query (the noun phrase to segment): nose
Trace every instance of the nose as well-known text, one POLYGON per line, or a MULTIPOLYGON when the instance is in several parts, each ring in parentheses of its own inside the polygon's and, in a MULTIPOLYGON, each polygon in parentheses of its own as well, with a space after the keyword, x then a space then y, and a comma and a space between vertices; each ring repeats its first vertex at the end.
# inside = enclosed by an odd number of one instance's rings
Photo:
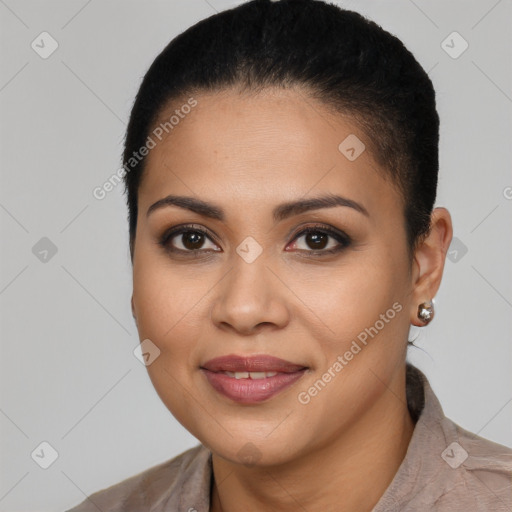
POLYGON ((237 257, 231 269, 214 289, 215 292, 211 315, 212 320, 217 327, 226 331, 230 330, 244 336, 257 334, 266 329, 272 330, 284 328, 289 321, 289 309, 287 305, 287 298, 291 293, 275 271, 270 268, 266 259, 261 256, 249 264, 241 258, 237 257))

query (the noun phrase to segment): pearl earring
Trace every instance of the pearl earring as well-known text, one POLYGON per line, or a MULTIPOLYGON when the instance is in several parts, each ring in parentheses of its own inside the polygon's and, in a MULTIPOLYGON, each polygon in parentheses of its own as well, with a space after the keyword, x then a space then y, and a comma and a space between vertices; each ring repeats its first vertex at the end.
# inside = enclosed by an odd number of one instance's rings
POLYGON ((420 320, 426 325, 433 319, 434 315, 434 307, 432 301, 428 301, 421 303, 418 307, 418 311, 417 315, 420 320))

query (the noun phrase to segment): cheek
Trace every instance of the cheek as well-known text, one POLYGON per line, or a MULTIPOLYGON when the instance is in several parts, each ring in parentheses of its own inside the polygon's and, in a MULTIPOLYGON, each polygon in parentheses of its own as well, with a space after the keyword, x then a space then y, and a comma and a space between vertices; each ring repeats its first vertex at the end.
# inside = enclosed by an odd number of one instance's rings
POLYGON ((207 320, 197 320, 204 304, 201 300, 208 292, 208 287, 205 282, 197 279, 184 279, 183 274, 162 266, 147 264, 134 272, 134 300, 137 312, 137 324, 140 340, 150 339, 160 351, 159 356, 146 368, 155 389, 162 400, 181 423, 186 416, 186 411, 197 407, 193 402, 194 391, 191 387, 190 372, 199 359, 197 340, 201 338, 201 332, 207 320))
POLYGON ((137 313, 137 324, 140 340, 149 339, 157 346, 160 352, 158 356, 147 368, 148 374, 159 397, 180 423, 189 431, 194 432, 194 425, 201 422, 200 418, 190 419, 198 409, 196 393, 190 380, 190 370, 197 360, 199 348, 194 341, 200 338, 200 330, 206 320, 198 321, 198 315, 201 310, 202 301, 210 288, 203 280, 190 277, 190 273, 177 271, 149 259, 144 262, 141 257, 138 268, 134 266, 134 301, 137 313))
MULTIPOLYGON (((390 382, 398 364, 402 361, 405 350, 409 323, 405 301, 407 294, 407 278, 402 264, 397 265, 395 259, 384 251, 376 257, 369 253, 365 256, 359 255, 358 263, 341 268, 317 280, 317 288, 307 281, 301 284, 300 293, 308 293, 312 300, 308 303, 321 320, 316 322, 320 327, 325 324, 315 340, 319 350, 314 375, 301 386, 302 398, 311 400, 306 409, 311 412, 311 423, 314 417, 321 417, 326 407, 340 415, 361 414, 383 391, 390 382)), ((314 424, 312 429, 321 428, 314 424)))
POLYGON ((180 332, 192 329, 197 325, 197 319, 194 323, 194 317, 200 309, 201 300, 208 294, 208 286, 204 279, 199 278, 199 272, 175 266, 171 267, 159 256, 141 252, 141 256, 134 265, 133 282, 133 294, 137 317, 137 323, 140 336, 156 340, 155 343, 167 344, 179 336, 180 332))
POLYGON ((324 338, 332 347, 341 348, 336 344, 349 342, 379 321, 377 328, 382 326, 382 321, 385 322, 385 329, 380 329, 383 333, 390 332, 395 319, 400 319, 397 323, 403 323, 403 315, 398 315, 398 310, 405 310, 404 299, 406 291, 406 282, 403 267, 396 263, 395 258, 383 251, 377 254, 373 251, 354 253, 345 264, 323 270, 317 268, 307 271, 295 284, 294 289, 316 316, 316 323, 324 326, 324 338), (381 314, 386 317, 381 321, 381 314))

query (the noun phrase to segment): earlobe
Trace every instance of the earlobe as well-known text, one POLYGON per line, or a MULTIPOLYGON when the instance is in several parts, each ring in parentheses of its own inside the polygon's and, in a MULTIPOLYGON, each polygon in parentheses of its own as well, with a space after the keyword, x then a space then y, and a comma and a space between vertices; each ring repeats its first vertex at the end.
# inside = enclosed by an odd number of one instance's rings
POLYGON ((439 288, 443 273, 446 255, 452 238, 453 232, 451 217, 447 209, 440 207, 434 209, 431 218, 431 228, 428 234, 422 241, 415 251, 414 262, 416 269, 413 285, 413 300, 411 306, 411 324, 419 327, 427 325, 433 318, 434 314, 433 300, 439 288))

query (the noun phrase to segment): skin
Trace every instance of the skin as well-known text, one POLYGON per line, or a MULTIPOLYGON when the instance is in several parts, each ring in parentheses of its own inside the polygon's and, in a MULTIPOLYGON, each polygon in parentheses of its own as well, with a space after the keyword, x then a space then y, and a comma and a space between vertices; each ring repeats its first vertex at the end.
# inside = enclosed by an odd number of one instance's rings
MULTIPOLYGON (((440 285, 446 254, 452 235, 451 217, 445 208, 434 209, 430 234, 409 258, 401 195, 367 150, 351 162, 337 148, 349 134, 355 134, 369 149, 371 141, 347 116, 334 115, 302 91, 266 89, 258 94, 240 94, 233 90, 195 95, 198 104, 148 156, 146 172, 139 191, 139 211, 134 254, 132 307, 141 340, 149 338, 162 352, 147 369, 157 393, 179 422, 213 452, 212 512, 253 511, 370 511, 388 487, 405 455, 414 427, 405 400, 405 357, 410 324, 422 326, 417 317, 417 305, 434 297, 440 285), (309 367, 303 377, 290 388, 257 405, 238 404, 214 391, 198 367, 215 356, 268 354, 309 367), (298 394, 309 389, 365 329, 371 326, 397 302, 403 307, 308 404, 299 403, 298 394), (364 206, 369 216, 345 206, 308 211, 275 223, 271 209, 284 202, 328 194, 339 194, 364 206), (197 255, 175 255, 157 244, 167 228, 190 222, 216 236, 205 239, 197 255), (306 227, 320 223, 348 234, 353 242, 335 255, 310 256, 315 247, 301 231, 306 227), (152 204, 170 194, 194 197, 214 203, 225 211, 225 221, 214 220, 173 205, 145 214, 152 204), (248 235, 257 241, 263 252, 250 264, 235 251, 248 235), (245 464, 238 451, 249 445, 256 455, 254 464, 245 464)), ((167 245, 187 251, 189 240, 178 234, 167 245)), ((339 241, 329 236, 322 251, 339 245, 339 241)), ((161 113, 167 119, 179 103, 161 113)))

